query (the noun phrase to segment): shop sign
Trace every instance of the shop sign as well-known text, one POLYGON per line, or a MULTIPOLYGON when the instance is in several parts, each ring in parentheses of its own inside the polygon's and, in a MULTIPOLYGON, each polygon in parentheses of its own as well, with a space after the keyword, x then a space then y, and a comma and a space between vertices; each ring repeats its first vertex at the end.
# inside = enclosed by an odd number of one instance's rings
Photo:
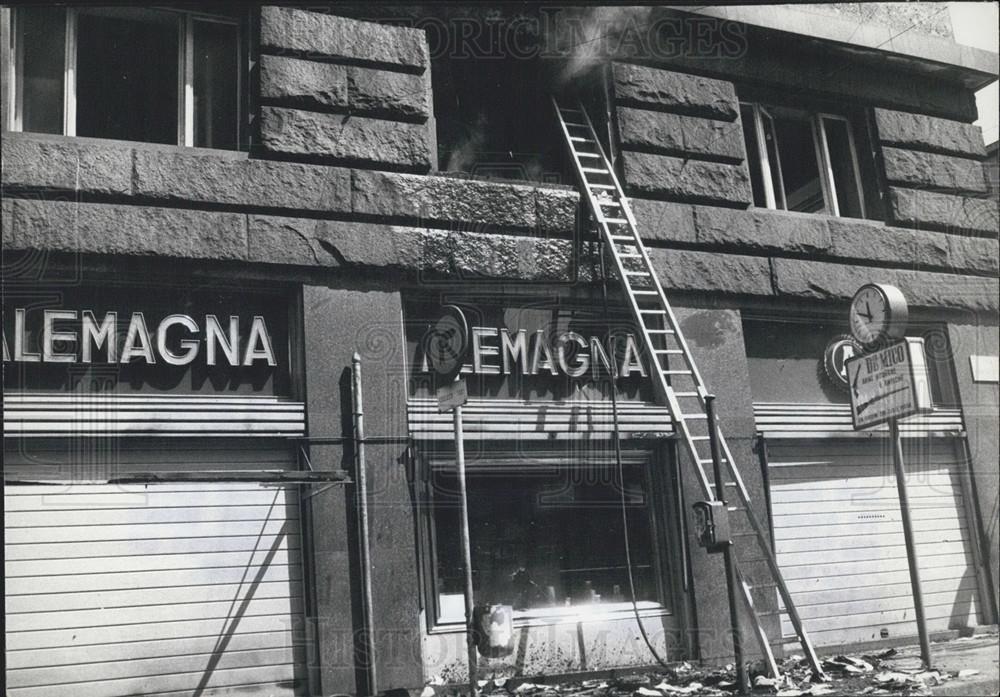
POLYGON ((55 288, 18 296, 8 295, 4 300, 2 342, 5 390, 74 392, 248 394, 284 395, 290 391, 287 299, 280 294, 219 291, 201 287, 152 289, 110 285, 103 287, 79 287, 69 294, 55 288))
POLYGON ((870 354, 860 355, 846 361, 846 368, 850 391, 852 418, 855 430, 861 430, 896 419, 931 411, 931 397, 923 338, 907 338, 870 354))
MULTIPOLYGON (((629 377, 634 373, 646 378, 647 372, 641 360, 635 334, 625 334, 624 348, 618 356, 613 349, 607 350, 599 336, 586 337, 574 331, 564 332, 551 339, 542 328, 529 335, 525 329, 472 326, 470 333, 471 364, 463 365, 461 373, 477 375, 537 375, 541 373, 579 378, 590 374, 595 379, 614 370, 623 377, 629 377)), ((429 372, 431 368, 425 352, 421 364, 421 372, 429 372)))
POLYGON ((613 376, 619 399, 649 401, 653 399, 644 347, 634 321, 622 314, 607 314, 602 305, 582 300, 538 296, 510 298, 510 304, 503 304, 493 297, 447 296, 432 298, 411 298, 404 302, 404 321, 411 397, 435 398, 437 389, 452 381, 456 375, 466 380, 469 397, 538 400, 609 400, 613 376))
POLYGON ((241 318, 234 314, 223 320, 211 313, 197 319, 187 314, 169 314, 151 326, 143 312, 132 312, 128 318, 119 318, 118 312, 108 312, 99 318, 93 310, 42 310, 40 341, 35 341, 38 350, 31 349, 26 323, 27 309, 15 308, 11 351, 5 327, 3 335, 3 362, 84 363, 130 363, 134 361, 151 365, 160 362, 176 366, 188 365, 199 358, 208 365, 251 366, 256 361, 264 361, 269 366, 277 365, 273 343, 264 318, 256 315, 251 319, 246 341, 241 349, 241 318))

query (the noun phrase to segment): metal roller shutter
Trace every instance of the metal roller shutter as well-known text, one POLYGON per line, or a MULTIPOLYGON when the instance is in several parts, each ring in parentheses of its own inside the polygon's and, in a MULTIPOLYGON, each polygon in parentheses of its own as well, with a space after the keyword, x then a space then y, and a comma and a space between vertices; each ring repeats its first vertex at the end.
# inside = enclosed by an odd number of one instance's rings
MULTIPOLYGON (((849 440, 769 441, 769 472, 777 559, 806 626, 816 645, 835 645, 917 635, 912 598, 889 440, 885 439, 849 440)), ((979 590, 965 503, 962 465, 957 460, 952 439, 904 439, 904 454, 928 625, 931 632, 972 627, 977 624, 979 590)), ((794 634, 787 617, 782 614, 783 635, 794 634)))
POLYGON ((197 483, 118 486, 93 484, 12 486, 5 487, 5 532, 7 687, 10 697, 38 697, 74 694, 102 697, 125 695, 296 694, 305 684, 301 615, 303 602, 298 497, 295 487, 254 484, 197 483))

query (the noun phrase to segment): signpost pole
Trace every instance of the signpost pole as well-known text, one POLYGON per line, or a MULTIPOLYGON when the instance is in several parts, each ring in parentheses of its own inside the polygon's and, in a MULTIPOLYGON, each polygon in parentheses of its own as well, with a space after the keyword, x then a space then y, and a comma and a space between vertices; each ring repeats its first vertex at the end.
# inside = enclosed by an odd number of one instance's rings
POLYGON ((356 493, 359 512, 359 531, 362 565, 365 634, 366 670, 368 682, 368 694, 377 695, 377 674, 375 658, 375 645, 372 576, 365 447, 364 416, 362 390, 361 356, 355 351, 352 360, 352 375, 356 473, 357 488, 356 493))
POLYGON ((931 655, 924 609, 916 546, 910 513, 901 440, 897 418, 891 418, 889 422, 890 434, 893 446, 893 458, 904 537, 907 553, 910 578, 922 660, 926 669, 931 669, 931 655))
MULTIPOLYGON (((745 662, 736 590, 738 582, 733 556, 733 545, 729 541, 723 550, 723 555, 726 578, 735 666, 739 695, 750 695, 749 680, 745 662)), ((714 480, 716 497, 725 507, 725 482, 722 471, 718 439, 719 435, 715 412, 715 395, 706 395, 705 400, 714 480)))
POLYGON ((470 695, 474 697, 478 694, 477 669, 477 653, 474 624, 474 604, 470 530, 469 521, 462 416, 462 405, 456 405, 453 410, 457 472, 460 501, 460 514, 461 536, 464 570, 464 596, 466 620, 466 637, 468 653, 470 695))

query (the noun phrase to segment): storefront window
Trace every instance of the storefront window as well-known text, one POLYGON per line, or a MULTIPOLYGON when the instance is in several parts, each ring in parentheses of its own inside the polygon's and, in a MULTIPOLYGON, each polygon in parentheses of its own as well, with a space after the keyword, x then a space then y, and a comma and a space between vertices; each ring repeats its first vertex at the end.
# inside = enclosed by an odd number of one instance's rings
MULTIPOLYGON (((516 617, 555 615, 567 612, 594 611, 631 608, 622 508, 622 488, 619 483, 624 480, 624 496, 636 599, 643 608, 665 608, 659 568, 648 463, 626 463, 621 479, 614 463, 567 466, 535 465, 527 461, 519 468, 481 466, 470 468, 467 479, 474 586, 477 604, 498 603, 513 605, 516 617)), ((439 622, 447 623, 463 621, 463 574, 457 477, 452 466, 435 467, 431 477, 433 504, 433 527, 439 622)))

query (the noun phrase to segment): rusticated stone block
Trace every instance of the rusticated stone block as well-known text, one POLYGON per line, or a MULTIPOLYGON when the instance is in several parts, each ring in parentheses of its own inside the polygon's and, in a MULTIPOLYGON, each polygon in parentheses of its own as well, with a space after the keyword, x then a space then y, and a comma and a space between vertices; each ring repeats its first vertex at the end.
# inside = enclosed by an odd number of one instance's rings
POLYGON ((649 250, 650 259, 664 288, 674 290, 753 295, 772 295, 771 274, 767 258, 697 251, 654 248, 649 250))
POLYGON ((939 229, 957 232, 975 232, 996 236, 1000 227, 1000 220, 996 200, 987 198, 976 198, 918 190, 889 187, 889 200, 892 217, 900 225, 939 229))
MULTIPOLYGON (((778 294, 823 299, 842 299, 852 297, 859 286, 872 280, 873 271, 869 268, 831 263, 776 258, 772 260, 775 289, 778 294)), ((895 280, 895 270, 881 270, 877 271, 879 280, 891 278, 895 280)))
POLYGON ((988 187, 985 171, 982 163, 977 160, 883 146, 882 152, 887 180, 892 183, 953 193, 971 192, 976 193, 987 193, 988 187))
POLYGON ((581 194, 575 190, 537 187, 535 191, 536 209, 536 229, 541 233, 564 234, 571 235, 575 231, 577 211, 581 204, 581 194))
POLYGON ((946 235, 949 248, 949 260, 952 267, 959 269, 976 271, 995 275, 1000 272, 1000 244, 996 238, 969 237, 958 235, 946 235))
POLYGON ((625 178, 630 189, 657 197, 697 202, 717 201, 745 205, 752 201, 749 179, 745 166, 682 159, 673 157, 632 152, 623 152, 625 178))
POLYGON ((348 79, 347 75, 349 68, 345 66, 281 56, 262 55, 260 59, 260 85, 261 97, 271 99, 281 100, 291 106, 337 107, 344 108, 348 107, 348 79))
POLYGON ((738 117, 738 105, 733 83, 683 73, 623 63, 613 63, 614 98, 621 104, 731 121, 738 117))
POLYGON ((349 109, 353 112, 422 121, 429 117, 428 92, 423 76, 355 66, 346 66, 288 57, 263 55, 260 62, 261 94, 263 98, 282 101, 282 106, 331 109, 349 109))
POLYGON ((329 59, 346 59, 387 65, 422 73, 430 60, 423 30, 379 24, 280 6, 265 6, 261 9, 260 26, 260 43, 262 51, 274 53, 293 52, 311 57, 329 59))
POLYGON ((135 194, 142 197, 171 201, 190 201, 234 205, 330 211, 350 211, 351 201, 349 169, 317 165, 249 159, 245 153, 229 153, 176 148, 172 149, 138 150, 135 157, 135 194))
POLYGON ((691 206, 686 204, 666 202, 647 199, 636 198, 629 200, 637 223, 640 236, 645 241, 654 241, 692 243, 696 242, 694 219, 691 206))
POLYGON ((948 236, 938 232, 898 228, 871 221, 842 218, 830 218, 829 223, 832 241, 832 254, 838 257, 906 266, 921 265, 946 267, 954 265, 949 251, 948 236))
POLYGON ((569 280, 572 270, 572 243, 567 240, 547 240, 495 234, 475 234, 411 227, 355 222, 344 222, 268 216, 250 216, 248 220, 250 255, 252 261, 310 266, 390 268, 407 271, 428 272, 468 278, 551 280, 569 280))
POLYGON ((350 107, 353 111, 383 114, 389 117, 408 118, 423 121, 430 116, 429 92, 423 76, 372 69, 352 66, 348 68, 347 78, 350 107))
POLYGON ((882 143, 937 152, 983 158, 986 153, 980 127, 958 121, 922 115, 877 108, 874 110, 879 139, 882 143))
POLYGON ((246 260, 247 254, 246 216, 239 214, 125 205, 35 200, 17 200, 14 207, 15 240, 18 247, 72 253, 90 253, 108 255, 134 255, 200 259, 246 260))
POLYGON ((304 218, 252 215, 248 219, 249 259, 257 262, 312 266, 335 267, 357 265, 391 268, 405 267, 408 262, 419 259, 421 229, 368 223, 319 220, 304 218))
POLYGON ((96 194, 127 195, 131 193, 131 174, 132 148, 119 142, 57 136, 43 136, 5 132, 3 136, 2 159, 2 182, 4 187, 54 189, 96 194))
POLYGON ((778 251, 811 254, 828 252, 830 246, 830 234, 825 217, 808 214, 760 209, 744 211, 706 206, 694 206, 694 216, 698 244, 739 248, 751 251, 778 251))
POLYGON ((270 152, 295 156, 349 162, 360 162, 378 165, 387 165, 417 171, 427 171, 432 163, 427 128, 423 125, 380 120, 347 115, 319 113, 274 107, 261 107, 261 145, 270 152))
MULTIPOLYGON (((13 248, 19 248, 15 239, 14 213, 15 207, 15 201, 12 199, 4 198, 0 200, 0 240, 2 240, 4 247, 13 248)), ((0 252, 2 252, 2 247, 0 247, 0 252)))
POLYGON ((831 263, 779 258, 772 260, 775 288, 779 295, 841 300, 850 298, 862 284, 876 280, 897 286, 905 294, 912 305, 926 307, 952 307, 997 312, 1000 287, 996 278, 895 269, 878 269, 831 263))
POLYGON ((352 208, 355 213, 392 218, 451 224, 456 230, 480 231, 506 227, 534 229, 537 225, 535 188, 529 186, 476 181, 449 177, 422 176, 361 170, 355 170, 353 174, 352 208))
POLYGON ((738 162, 744 159, 744 145, 740 121, 732 122, 624 107, 618 107, 617 115, 622 147, 669 154, 687 154, 720 158, 738 162))

